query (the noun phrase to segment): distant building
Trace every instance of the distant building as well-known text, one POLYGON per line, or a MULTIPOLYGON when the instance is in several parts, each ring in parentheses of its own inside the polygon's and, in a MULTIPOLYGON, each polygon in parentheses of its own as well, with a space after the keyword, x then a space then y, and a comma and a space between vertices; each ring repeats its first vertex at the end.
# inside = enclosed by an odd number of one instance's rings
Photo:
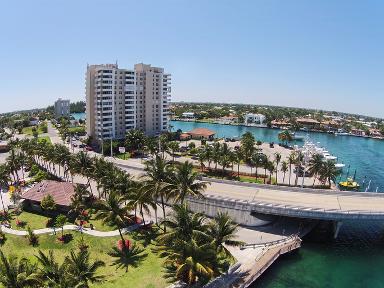
POLYGON ((64 100, 60 98, 55 102, 54 106, 55 114, 55 118, 59 118, 65 116, 69 116, 70 114, 70 100, 64 100))
POLYGON ((182 118, 191 119, 195 119, 195 113, 193 112, 183 112, 181 116, 182 118))
POLYGON ((266 116, 262 114, 258 114, 248 113, 244 115, 244 123, 245 125, 250 124, 263 124, 265 122, 266 118, 266 116))
POLYGON ((145 134, 153 136, 168 130, 170 93, 170 74, 164 73, 164 69, 144 64, 136 64, 133 69, 120 69, 117 64, 103 64, 101 65, 88 65, 86 75, 86 110, 87 134, 97 141, 105 139, 123 139, 128 131, 132 129, 141 129, 145 134))

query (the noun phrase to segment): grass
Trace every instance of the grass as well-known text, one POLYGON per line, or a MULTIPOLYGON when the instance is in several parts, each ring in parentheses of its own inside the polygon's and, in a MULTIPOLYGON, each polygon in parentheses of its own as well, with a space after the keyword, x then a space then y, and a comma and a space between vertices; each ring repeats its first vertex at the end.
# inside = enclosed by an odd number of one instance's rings
POLYGON ((125 160, 130 158, 130 153, 126 152, 125 153, 117 154, 114 156, 117 158, 125 160))
POLYGON ((51 143, 51 140, 49 136, 39 136, 37 140, 39 141, 37 142, 41 142, 45 140, 47 143, 51 143))
POLYGON ((34 230, 37 229, 46 228, 45 224, 49 218, 45 216, 33 213, 23 211, 19 216, 15 215, 11 221, 11 225, 12 229, 19 230, 26 230, 27 226, 32 227, 30 228, 34 230), (26 222, 26 226, 20 227, 16 226, 16 219, 26 222))
POLYGON ((70 133, 75 133, 84 134, 85 132, 85 127, 83 126, 78 126, 76 127, 71 127, 68 129, 70 133))
POLYGON ((41 126, 40 125, 38 126, 31 126, 23 128, 22 133, 28 135, 32 136, 33 135, 32 128, 35 127, 37 128, 38 135, 39 134, 45 133, 44 132, 41 126))
MULTIPOLYGON (((105 281, 99 284, 92 284, 91 287, 110 288, 124 287, 131 288, 163 288, 169 285, 163 277, 163 260, 151 251, 152 246, 145 247, 146 258, 141 262, 137 268, 130 267, 127 273, 122 269, 116 270, 116 266, 111 266, 113 258, 106 254, 118 241, 120 237, 94 237, 83 234, 84 239, 89 246, 92 260, 101 260, 105 262, 106 266, 98 270, 98 274, 106 276, 105 281)), ((57 239, 58 235, 51 235, 45 234, 39 236, 39 247, 34 247, 30 246, 27 239, 22 236, 6 235, 7 239, 1 249, 7 255, 11 253, 20 257, 25 257, 35 262, 35 256, 39 249, 46 253, 50 250, 53 250, 57 261, 61 262, 70 251, 77 249, 77 242, 82 235, 78 232, 65 233, 72 234, 73 240, 66 244, 60 243, 57 239)), ((135 244, 141 245, 141 242, 134 241, 135 244)), ((130 234, 125 237, 130 239, 130 234)))

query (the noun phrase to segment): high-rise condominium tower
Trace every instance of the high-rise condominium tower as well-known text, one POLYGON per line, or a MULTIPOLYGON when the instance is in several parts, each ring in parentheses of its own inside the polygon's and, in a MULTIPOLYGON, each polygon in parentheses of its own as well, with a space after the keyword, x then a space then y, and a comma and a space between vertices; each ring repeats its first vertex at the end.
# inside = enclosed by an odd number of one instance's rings
POLYGON ((70 100, 64 100, 60 98, 54 103, 55 118, 59 118, 63 116, 69 116, 70 114, 70 100))
POLYGON ((87 134, 95 140, 118 139, 124 138, 127 131, 131 129, 141 129, 148 135, 155 135, 167 130, 168 124, 168 108, 170 97, 170 74, 165 74, 162 68, 150 67, 150 65, 140 64, 135 65, 134 70, 120 69, 117 64, 105 64, 103 65, 88 65, 86 75, 86 92, 87 134))

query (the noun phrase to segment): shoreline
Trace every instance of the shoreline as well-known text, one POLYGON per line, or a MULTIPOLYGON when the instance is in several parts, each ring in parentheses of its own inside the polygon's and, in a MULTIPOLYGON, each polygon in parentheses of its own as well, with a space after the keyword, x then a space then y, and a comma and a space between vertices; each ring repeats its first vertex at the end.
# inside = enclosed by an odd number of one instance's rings
MULTIPOLYGON (((222 123, 215 121, 196 120, 188 119, 170 119, 170 121, 187 122, 204 123, 220 125, 229 126, 240 126, 245 127, 258 128, 276 130, 286 130, 279 127, 269 127, 265 125, 260 124, 254 125, 248 125, 236 123, 222 123)), ((336 137, 338 136, 342 137, 347 136, 377 140, 384 140, 384 136, 382 137, 362 135, 350 134, 351 133, 339 135, 337 132, 331 133, 330 132, 321 130, 313 129, 304 130, 299 130, 295 132, 301 132, 305 133, 310 132, 326 134, 334 135, 336 137)))

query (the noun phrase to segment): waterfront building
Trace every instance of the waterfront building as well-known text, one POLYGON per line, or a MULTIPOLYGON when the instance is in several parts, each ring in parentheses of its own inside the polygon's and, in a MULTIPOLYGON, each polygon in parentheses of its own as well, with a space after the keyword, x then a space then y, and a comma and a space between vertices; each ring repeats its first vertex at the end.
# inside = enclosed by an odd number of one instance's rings
POLYGON ((55 118, 66 117, 68 117, 70 114, 70 100, 66 100, 59 98, 54 104, 55 118))
POLYGON ((248 113, 244 115, 244 123, 245 125, 252 124, 263 124, 265 122, 266 118, 266 116, 262 114, 258 114, 248 113))
POLYGON ((213 131, 205 128, 197 128, 185 133, 186 134, 190 135, 190 139, 203 140, 210 140, 210 141, 214 139, 214 135, 217 134, 213 131))
POLYGON ((168 126, 168 118, 169 112, 168 108, 170 100, 170 75, 164 73, 163 68, 159 68, 144 64, 136 64, 133 69, 120 69, 117 64, 103 64, 101 65, 88 65, 86 75, 86 92, 87 134, 97 141, 109 139, 123 139, 129 129, 141 129, 148 135, 156 135, 167 130, 168 126))
POLYGON ((183 112, 181 116, 181 118, 188 119, 195 119, 195 113, 193 112, 183 112))

